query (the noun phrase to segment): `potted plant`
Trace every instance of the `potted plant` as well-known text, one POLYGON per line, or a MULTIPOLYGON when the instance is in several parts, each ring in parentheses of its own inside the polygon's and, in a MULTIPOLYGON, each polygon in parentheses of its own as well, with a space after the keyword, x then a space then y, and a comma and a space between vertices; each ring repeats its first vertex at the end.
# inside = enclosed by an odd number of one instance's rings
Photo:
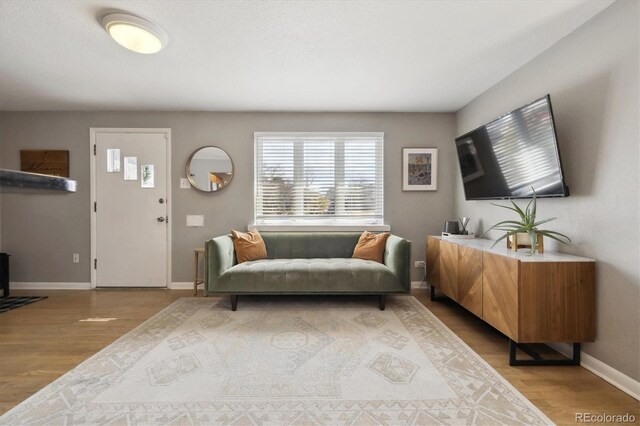
POLYGON ((526 234, 530 242, 531 246, 530 255, 534 254, 537 246, 542 247, 541 242, 543 235, 565 244, 569 244, 571 240, 565 235, 555 231, 538 229, 538 226, 556 219, 556 217, 548 219, 540 220, 536 222, 536 196, 535 191, 532 187, 533 192, 533 196, 531 200, 524 211, 513 201, 509 200, 513 206, 508 206, 492 203, 493 205, 513 211, 520 217, 520 221, 510 220, 502 221, 490 227, 482 236, 486 235, 490 231, 494 229, 506 232, 505 234, 496 240, 492 246, 492 248, 500 241, 508 237, 508 247, 511 243, 516 251, 518 247, 518 234, 526 234))

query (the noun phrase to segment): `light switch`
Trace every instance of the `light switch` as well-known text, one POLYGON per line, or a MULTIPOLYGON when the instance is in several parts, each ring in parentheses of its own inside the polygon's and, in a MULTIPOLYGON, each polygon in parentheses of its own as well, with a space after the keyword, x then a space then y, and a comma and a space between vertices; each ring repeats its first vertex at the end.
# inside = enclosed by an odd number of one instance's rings
POLYGON ((180 178, 180 188, 183 189, 188 189, 190 188, 190 184, 187 178, 180 178))
POLYGON ((204 225, 204 215, 187 215, 186 218, 186 226, 189 227, 203 227, 204 225))

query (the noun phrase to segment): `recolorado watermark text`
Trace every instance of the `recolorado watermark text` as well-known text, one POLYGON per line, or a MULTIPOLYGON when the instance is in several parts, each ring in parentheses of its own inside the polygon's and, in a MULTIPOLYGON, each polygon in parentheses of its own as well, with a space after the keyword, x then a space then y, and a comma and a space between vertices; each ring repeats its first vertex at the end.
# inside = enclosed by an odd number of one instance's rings
POLYGON ((575 422, 578 423, 634 423, 636 419, 635 415, 629 413, 621 414, 595 413, 575 413, 575 422))

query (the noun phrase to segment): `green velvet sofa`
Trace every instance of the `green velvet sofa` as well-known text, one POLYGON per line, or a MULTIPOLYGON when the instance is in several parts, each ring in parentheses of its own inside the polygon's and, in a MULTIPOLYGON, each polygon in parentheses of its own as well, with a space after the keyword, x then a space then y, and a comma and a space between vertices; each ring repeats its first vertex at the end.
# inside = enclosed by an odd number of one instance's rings
POLYGON ((230 294, 232 310, 236 310, 239 295, 275 294, 289 295, 300 294, 365 294, 378 295, 380 310, 384 309, 386 294, 410 293, 410 270, 411 242, 393 235, 388 238, 384 254, 384 263, 351 258, 361 233, 343 232, 266 232, 260 233, 265 243, 269 259, 250 261, 237 264, 233 243, 230 234, 208 240, 205 245, 205 295, 230 294))

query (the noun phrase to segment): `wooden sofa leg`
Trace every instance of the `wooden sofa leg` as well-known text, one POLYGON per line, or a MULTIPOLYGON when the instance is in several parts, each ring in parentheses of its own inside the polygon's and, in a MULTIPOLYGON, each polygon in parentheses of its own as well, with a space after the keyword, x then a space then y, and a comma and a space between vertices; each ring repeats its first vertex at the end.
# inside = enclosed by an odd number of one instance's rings
POLYGON ((230 296, 231 304, 232 311, 236 311, 237 310, 238 296, 239 295, 232 295, 230 296))
POLYGON ((383 295, 379 295, 379 309, 381 310, 385 310, 386 302, 386 295, 382 294, 383 295))

